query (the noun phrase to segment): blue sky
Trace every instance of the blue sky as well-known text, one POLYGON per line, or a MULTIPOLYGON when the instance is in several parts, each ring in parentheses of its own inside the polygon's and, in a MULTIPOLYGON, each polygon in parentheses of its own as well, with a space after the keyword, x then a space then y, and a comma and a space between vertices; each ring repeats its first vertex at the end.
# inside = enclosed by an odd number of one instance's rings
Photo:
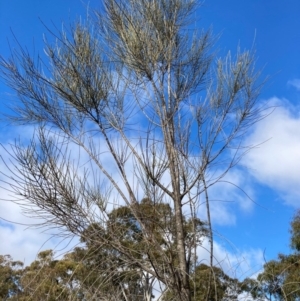
MULTIPOLYGON (((250 0, 206 0, 200 12, 198 26, 212 27, 215 34, 220 34, 216 47, 220 56, 230 50, 234 53, 239 45, 242 49, 254 47, 256 51, 258 68, 263 68, 262 77, 270 76, 260 97, 260 101, 276 106, 274 113, 257 125, 245 140, 255 144, 271 139, 254 150, 242 160, 240 166, 228 175, 228 180, 233 180, 250 194, 254 202, 245 199, 234 189, 219 185, 210 193, 218 200, 213 211, 213 221, 216 232, 227 239, 217 236, 217 248, 220 253, 220 259, 227 251, 230 256, 244 256, 254 273, 263 262, 263 252, 267 260, 275 258, 278 252, 289 252, 289 222, 296 208, 300 208, 300 61, 300 0, 274 1, 250 0)), ((37 53, 42 50, 43 34, 47 32, 41 21, 52 29, 61 27, 62 22, 66 24, 80 16, 84 19, 86 14, 86 5, 80 0, 49 1, 33 0, 0 0, 0 54, 7 57, 9 53, 8 39, 14 48, 15 42, 12 37, 12 31, 20 44, 37 53)), ((32 260, 46 239, 46 235, 32 230, 25 230, 23 226, 10 225, 0 221, 0 254, 10 253, 17 259, 32 260)), ((19 135, 29 135, 29 131, 24 133, 24 129, 12 128, 3 121, 0 125, 0 142, 5 144, 19 135)), ((16 209, 4 202, 0 203, 0 217, 13 220, 26 221, 16 209)), ((5 111, 5 102, 9 101, 8 89, 0 82, 0 110, 5 111)), ((99 1, 92 0, 88 4, 94 8, 99 7, 99 1)), ((45 247, 54 247, 55 243, 48 242, 45 247)))

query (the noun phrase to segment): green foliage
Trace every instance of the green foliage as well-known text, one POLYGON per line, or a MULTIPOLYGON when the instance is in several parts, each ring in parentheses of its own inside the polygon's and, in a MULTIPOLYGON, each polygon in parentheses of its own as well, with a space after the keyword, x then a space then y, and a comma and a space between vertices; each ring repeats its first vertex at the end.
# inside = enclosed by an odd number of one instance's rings
MULTIPOLYGON (((239 281, 230 277, 223 272, 221 268, 215 266, 212 268, 204 264, 201 264, 196 267, 195 272, 191 276, 192 280, 190 285, 192 289, 192 301, 221 301, 238 300, 238 294, 242 292, 241 285, 239 281)), ((171 292, 167 292, 164 297, 162 301, 171 301, 176 300, 176 296, 174 296, 171 292)))
MULTIPOLYGON (((103 250, 103 254, 99 248, 96 253, 94 248, 81 248, 77 247, 71 252, 66 254, 62 259, 58 260, 54 259, 54 254, 52 250, 43 251, 38 254, 37 259, 28 266, 21 270, 22 264, 14 260, 9 256, 0 256, 0 294, 0 300, 21 301, 60 300, 96 300, 123 301, 144 301, 144 295, 145 283, 139 269, 131 265, 124 266, 120 260, 119 264, 118 273, 113 273, 112 268, 116 267, 108 255, 107 250, 103 250)), ((196 268, 195 272, 192 276, 191 287, 194 287, 193 292, 193 301, 201 301, 208 300, 212 301, 223 300, 237 300, 237 294, 241 291, 239 282, 225 274, 220 268, 216 267, 211 268, 205 264, 201 264, 196 268)), ((164 301, 173 301, 177 298, 169 292, 163 298, 164 301)))
POLYGON ((277 260, 273 260, 268 262, 264 265, 264 271, 258 275, 257 280, 246 279, 244 282, 244 286, 243 288, 247 291, 251 292, 252 297, 256 300, 264 300, 293 301, 300 300, 300 254, 295 254, 287 255, 279 254, 277 260))
MULTIPOLYGON (((174 273, 178 266, 176 251, 175 219, 173 210, 168 203, 156 203, 145 197, 140 203, 134 205, 134 209, 127 206, 121 206, 111 211, 108 215, 108 219, 105 225, 93 224, 84 231, 81 239, 87 246, 87 256, 102 274, 110 288, 114 287, 115 290, 121 287, 126 291, 127 298, 133 295, 133 300, 137 300, 139 295, 143 301, 143 294, 147 289, 146 278, 151 276, 151 271, 155 268, 156 275, 165 281, 168 281, 167 277, 171 275, 164 263, 167 262, 174 267, 174 273), (146 258, 150 263, 148 273, 143 272, 140 265, 146 258), (128 253, 131 253, 131 260, 128 260, 128 253), (112 241, 118 242, 112 245, 112 241)), ((191 247, 200 245, 203 239, 207 234, 206 224, 197 219, 184 219, 184 223, 185 243, 191 247)), ((189 265, 191 262, 192 252, 189 256, 189 265)))
POLYGON ((13 261, 11 256, 9 255, 0 255, 0 300, 5 300, 9 298, 9 297, 19 293, 20 289, 20 283, 19 283, 21 275, 21 269, 23 265, 23 263, 19 261, 13 261))
POLYGON ((72 267, 71 263, 65 260, 54 260, 53 255, 54 255, 52 250, 47 250, 39 253, 37 259, 29 266, 25 268, 20 282, 22 286, 22 293, 18 300, 22 301, 55 300, 67 300, 71 293, 68 286, 69 286, 71 280, 69 276, 69 272, 72 267))
POLYGON ((299 210, 294 217, 292 222, 291 223, 291 247, 297 251, 300 252, 300 210, 299 210))
POLYGON ((224 272, 221 268, 217 267, 210 267, 204 264, 200 264, 200 265, 196 267, 195 274, 195 292, 193 300, 196 301, 204 301, 208 300, 212 301, 227 300, 237 300, 238 295, 241 291, 239 285, 240 285, 237 279, 233 279, 226 274, 224 272))

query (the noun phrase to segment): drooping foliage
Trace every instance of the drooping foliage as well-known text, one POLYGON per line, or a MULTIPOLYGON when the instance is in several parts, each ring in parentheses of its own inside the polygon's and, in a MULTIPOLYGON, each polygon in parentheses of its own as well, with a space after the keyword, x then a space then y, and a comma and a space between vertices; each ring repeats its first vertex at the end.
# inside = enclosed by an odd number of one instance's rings
MULTIPOLYGON (((21 204, 25 214, 40 220, 45 227, 56 228, 61 235, 77 235, 90 247, 98 250, 99 274, 118 283, 117 279, 128 277, 127 284, 119 288, 122 294, 130 295, 134 290, 140 296, 140 285, 128 285, 139 275, 147 285, 144 297, 149 300, 152 296, 148 289, 152 280, 158 281, 162 290, 169 291, 178 301, 191 301, 197 284, 190 281, 198 263, 197 250, 201 244, 203 223, 197 217, 204 216, 210 248, 210 274, 213 270, 213 230, 210 214, 212 204, 207 191, 234 167, 251 146, 244 146, 242 137, 249 128, 262 118, 262 107, 256 105, 261 86, 253 52, 237 50, 236 55, 227 54, 224 58, 217 58, 212 48, 214 41, 210 30, 194 29, 201 2, 194 0, 102 0, 102 10, 96 12, 85 22, 77 22, 69 28, 54 34, 54 44, 46 41, 43 53, 36 58, 24 48, 13 49, 10 59, 0 56, 0 76, 15 93, 17 100, 12 106, 11 120, 19 124, 32 124, 36 130, 31 141, 25 145, 17 143, 7 150, 15 167, 8 172, 6 182, 14 201, 21 204), (111 270, 111 274, 102 274, 102 268, 111 270), (107 257, 108 263, 99 262, 107 257), (144 197, 152 201, 140 201, 144 197)), ((55 289, 61 290, 59 282, 55 289)), ((96 278, 102 283, 106 281, 96 278)))

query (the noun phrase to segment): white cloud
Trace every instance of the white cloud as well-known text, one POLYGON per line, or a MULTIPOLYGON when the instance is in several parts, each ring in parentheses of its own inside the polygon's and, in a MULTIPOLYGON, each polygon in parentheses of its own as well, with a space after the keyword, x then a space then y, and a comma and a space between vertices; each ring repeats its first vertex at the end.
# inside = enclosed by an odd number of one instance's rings
POLYGON ((275 108, 273 112, 255 126, 253 133, 246 139, 246 143, 256 147, 249 152, 242 160, 242 164, 247 167, 249 172, 255 179, 276 191, 283 198, 285 202, 291 205, 299 206, 300 190, 299 180, 300 178, 300 110, 284 99, 272 98, 268 103, 275 108))
POLYGON ((5 187, 0 187, 0 197, 2 200, 0 203, 0 255, 8 254, 13 257, 13 259, 22 261, 26 265, 31 263, 35 259, 37 254, 42 250, 48 249, 52 249, 57 252, 57 256, 71 249, 71 247, 78 243, 78 239, 74 239, 70 244, 71 237, 64 239, 60 237, 53 238, 52 233, 54 232, 45 232, 45 229, 39 229, 28 226, 31 225, 40 223, 41 221, 26 217, 22 212, 20 206, 10 201, 3 201, 5 199, 12 199, 5 187))
POLYGON ((293 87, 297 89, 296 90, 300 91, 300 79, 295 79, 288 81, 288 85, 293 87))
MULTIPOLYGON (((247 277, 250 277, 255 274, 262 269, 264 263, 265 263, 264 259, 263 250, 259 249, 255 249, 241 250, 232 246, 224 246, 218 242, 214 241, 214 265, 221 267, 225 273, 232 277, 237 278, 241 280, 247 277)), ((208 265, 209 263, 210 251, 209 253, 210 247, 208 240, 204 240, 203 244, 198 250, 197 255, 200 262, 208 265)))
MULTIPOLYGON (((247 214, 252 212, 254 205, 255 193, 253 188, 251 179, 247 178, 244 170, 237 168, 230 169, 226 175, 211 187, 208 190, 212 222, 213 225, 236 225, 236 215, 240 212, 247 214)), ((199 217, 205 220, 207 219, 204 199, 204 195, 203 193, 201 210, 199 210, 199 217)), ((217 171, 216 174, 221 175, 223 171, 217 171)))

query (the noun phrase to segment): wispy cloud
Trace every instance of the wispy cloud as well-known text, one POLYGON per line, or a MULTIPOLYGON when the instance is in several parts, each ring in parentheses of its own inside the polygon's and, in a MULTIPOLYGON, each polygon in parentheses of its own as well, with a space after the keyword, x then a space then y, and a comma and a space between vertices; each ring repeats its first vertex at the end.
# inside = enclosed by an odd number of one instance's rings
POLYGON ((299 92, 300 90, 300 79, 295 79, 288 81, 287 85, 288 83, 288 85, 293 87, 297 89, 299 92))

